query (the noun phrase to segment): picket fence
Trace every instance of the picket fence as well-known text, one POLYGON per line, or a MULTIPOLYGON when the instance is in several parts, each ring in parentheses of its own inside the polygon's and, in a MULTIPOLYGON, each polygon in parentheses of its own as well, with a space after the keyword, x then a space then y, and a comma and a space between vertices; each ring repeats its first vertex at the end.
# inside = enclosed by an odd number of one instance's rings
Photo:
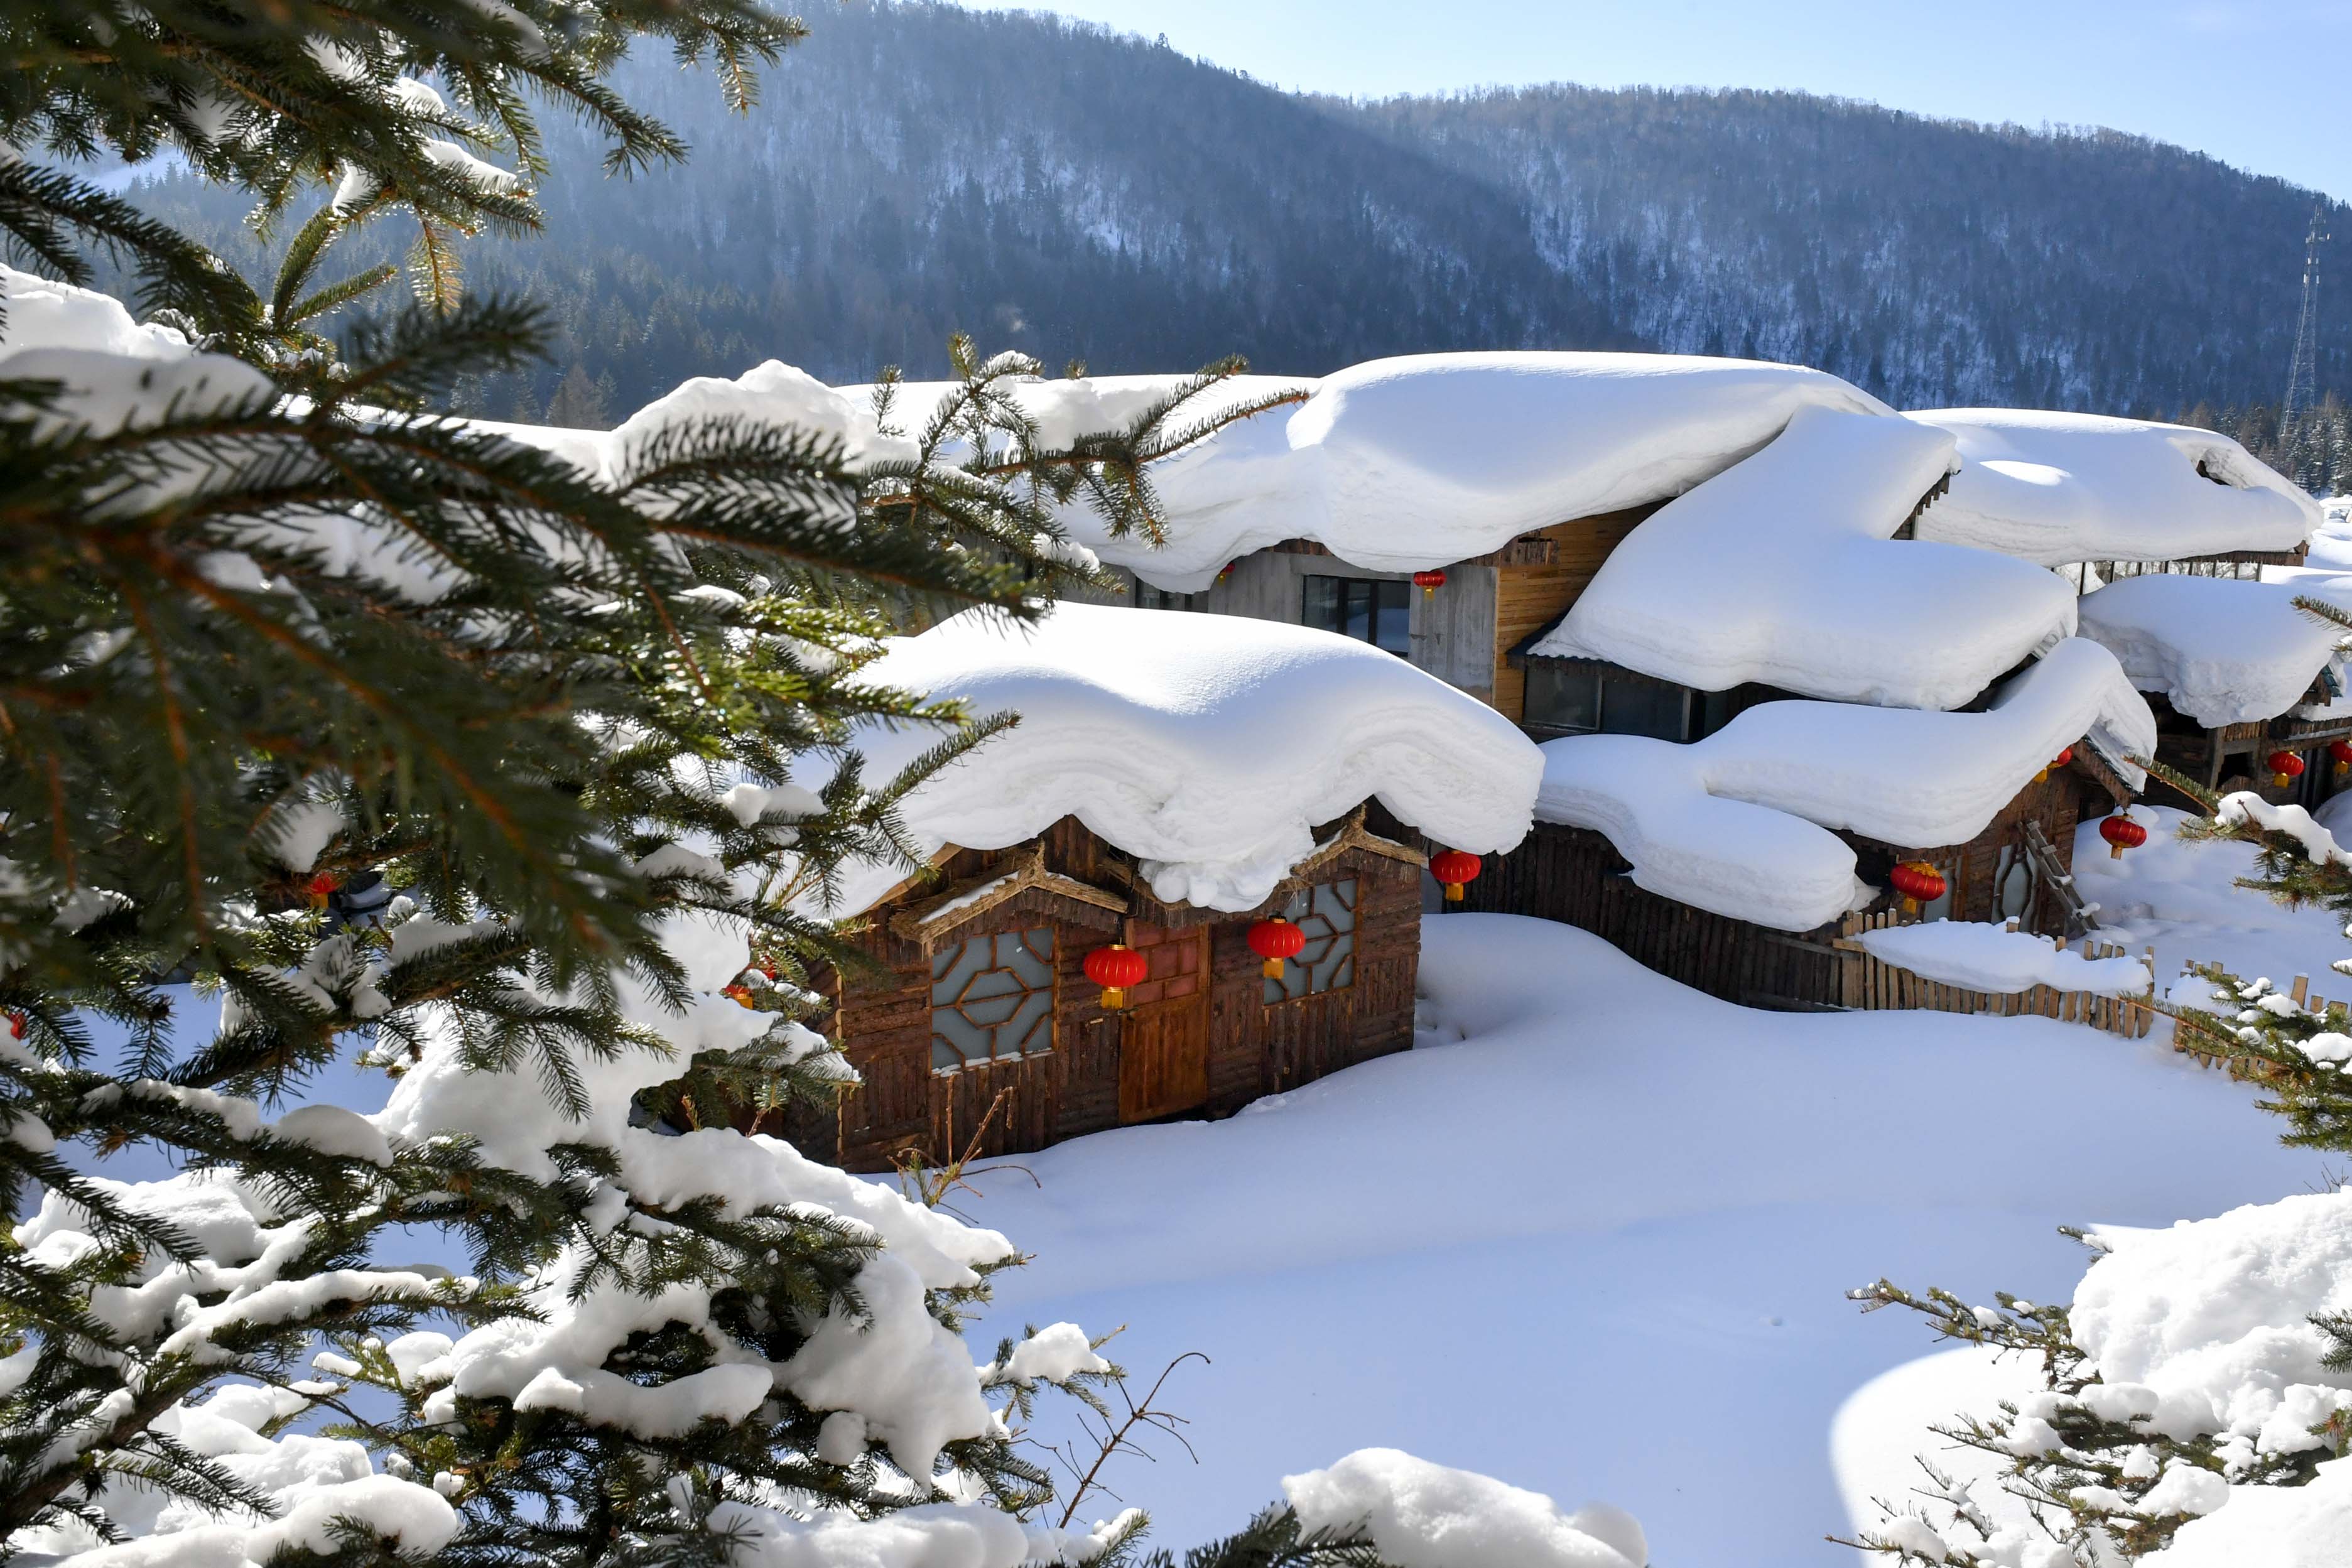
MULTIPOLYGON (((2126 1038, 2145 1038, 2159 1015, 2142 1000, 2037 986, 2019 993, 1987 993, 1931 979, 1872 955, 1856 940, 1861 933, 1911 923, 1893 910, 1865 915, 1847 915, 1833 945, 1843 956, 1842 1006, 1861 1010, 1909 1009, 1999 1016, 2037 1016, 2080 1023, 2126 1038)), ((2125 947, 2085 936, 2080 948, 2085 958, 2127 956, 2125 947)), ((2155 971, 2152 947, 2144 955, 2152 977, 2155 971)), ((2008 929, 2017 931, 2019 923, 2011 919, 2008 929)))

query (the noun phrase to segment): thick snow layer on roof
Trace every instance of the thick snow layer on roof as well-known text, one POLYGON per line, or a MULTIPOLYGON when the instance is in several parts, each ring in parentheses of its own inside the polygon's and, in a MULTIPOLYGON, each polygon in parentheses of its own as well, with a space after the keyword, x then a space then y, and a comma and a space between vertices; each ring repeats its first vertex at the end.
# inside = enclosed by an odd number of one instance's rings
POLYGON ((1781 929, 1807 931, 1866 901, 1867 889, 1856 879, 1854 852, 1835 834, 1796 815, 1711 793, 1704 768, 1685 747, 1644 737, 1589 735, 1544 742, 1545 771, 1536 812, 1539 820, 1600 831, 1631 863, 1635 884, 1679 902, 1781 929))
MULTIPOLYGON (((1315 846, 1311 831, 1372 798, 1440 842, 1480 853, 1508 849, 1525 834, 1543 763, 1534 746, 1497 713, 1394 656, 1363 643, 1292 625, 1232 617, 1155 613, 1064 603, 1032 629, 969 611, 915 638, 898 640, 866 678, 963 702, 974 717, 1012 710, 1021 721, 928 780, 905 801, 903 816, 924 848, 995 849, 1024 841, 1067 814, 1139 860, 1158 897, 1221 909, 1253 908, 1315 846)), ((855 739, 873 779, 886 779, 940 738, 928 727, 871 727, 855 739)), ((855 914, 897 884, 903 873, 876 865, 851 877, 835 914, 855 914)))
POLYGON ((1244 420, 1154 465, 1151 476, 1164 505, 1165 544, 1107 538, 1088 514, 1065 518, 1074 536, 1102 558, 1171 591, 1204 590, 1229 561, 1286 538, 1311 538, 1361 569, 1401 572, 1449 564, 1494 550, 1520 534, 1562 521, 1665 499, 1689 489, 1769 443, 1802 407, 1884 415, 1885 405, 1836 377, 1804 368, 1742 361, 1643 354, 1500 352, 1422 355, 1368 361, 1320 380, 1304 404, 1244 420))
POLYGON ((1747 710, 1713 736, 1687 747, 1633 736, 1572 737, 1547 742, 1538 818, 1601 831, 1633 865, 1635 883, 1695 906, 1788 930, 1812 929, 1853 904, 1853 854, 1830 830, 1846 830, 1905 849, 1932 849, 1969 841, 2064 747, 2085 739, 2136 789, 2146 776, 2126 758, 2153 753, 2154 718, 2111 654, 2084 639, 2068 639, 2007 685, 1984 713, 1948 713, 1807 701, 1769 702, 1747 710))
POLYGON ((1751 680, 1818 697, 1910 707, 1951 708, 1971 700, 2000 674, 2074 632, 2074 591, 2053 574, 1991 552, 1890 538, 1954 465, 1952 438, 1927 426, 1850 412, 1808 408, 1770 445, 1668 505, 1640 525, 1610 556, 1562 622, 1532 649, 1538 655, 1599 658, 1694 687, 1717 692, 1751 680))
POLYGON ((1932 980, 1989 993, 2017 994, 2038 986, 2110 996, 2144 995, 2151 989, 2152 978, 2145 960, 2136 957, 2088 958, 2046 938, 1994 924, 1942 920, 1864 931, 1856 938, 1874 956, 1932 980))
POLYGON ((1918 538, 1976 546, 2049 565, 2092 559, 2170 559, 2236 550, 2293 550, 2319 525, 2319 510, 2307 496, 2224 434, 2199 428, 2088 414, 1994 409, 1953 409, 1914 412, 1906 417, 1954 434, 1963 462, 1948 496, 1919 520, 1918 538))
POLYGON ((2177 711, 2208 727, 2270 719, 2296 707, 2323 672, 2334 665, 2339 689, 2346 673, 2337 645, 2345 634, 2295 608, 2293 599, 2306 595, 2352 610, 2352 577, 2307 574, 2279 583, 2156 573, 2118 580, 2084 596, 2079 607, 2081 632, 2114 652, 2137 687, 2164 694, 2177 711))

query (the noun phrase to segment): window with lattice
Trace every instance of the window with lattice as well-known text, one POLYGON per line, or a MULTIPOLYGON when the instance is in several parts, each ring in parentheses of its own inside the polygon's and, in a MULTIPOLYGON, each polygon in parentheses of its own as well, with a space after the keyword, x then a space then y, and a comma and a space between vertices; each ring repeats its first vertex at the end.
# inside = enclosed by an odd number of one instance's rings
POLYGON ((968 1066, 1040 1054, 1051 1050, 1054 1042, 1054 936, 1049 927, 981 936, 933 954, 931 965, 932 1046, 934 1071, 953 1071, 968 1066))
POLYGON ((1282 912, 1284 917, 1300 927, 1306 944, 1299 955, 1285 963, 1282 979, 1265 978, 1264 999, 1268 1005, 1342 988, 1353 984, 1357 883, 1351 878, 1309 887, 1295 894, 1282 912))

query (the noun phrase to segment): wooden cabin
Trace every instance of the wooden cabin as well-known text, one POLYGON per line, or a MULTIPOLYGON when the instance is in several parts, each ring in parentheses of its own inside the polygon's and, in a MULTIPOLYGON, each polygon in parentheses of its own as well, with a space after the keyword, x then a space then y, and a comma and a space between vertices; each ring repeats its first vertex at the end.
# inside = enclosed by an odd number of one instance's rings
POLYGON ((1121 568, 1126 595, 1115 601, 1144 609, 1231 614, 1311 626, 1383 647, 1520 723, 1527 721, 1527 694, 1523 672, 1510 655, 1521 643, 1559 619, 1591 580, 1610 553, 1656 505, 1579 518, 1521 535, 1496 550, 1444 567, 1444 582, 1430 590, 1415 585, 1411 573, 1373 571, 1345 561, 1317 542, 1297 538, 1240 557, 1208 590, 1189 594, 1162 591, 1121 568))
POLYGON ((1318 832, 1318 848, 1256 908, 1226 912, 1159 901, 1139 874, 1134 858, 1066 817, 1038 837, 992 852, 950 848, 934 862, 935 878, 911 882, 869 909, 854 938, 877 967, 822 977, 835 1009, 825 1028, 863 1079, 826 1114, 798 1110, 787 1128, 795 1145, 853 1171, 884 1171, 912 1156, 926 1164, 1022 1152, 1119 1125, 1230 1113, 1253 1100, 1411 1046, 1425 851, 1374 807, 1349 815, 1318 832), (1118 942, 1144 954, 1149 975, 1112 1010, 1083 967, 1089 951, 1118 942), (1247 940, 1253 924, 1278 915, 1302 927, 1307 946, 1273 979, 1247 940))
MULTIPOLYGON (((1634 884, 1629 863, 1601 832, 1539 821, 1527 841, 1509 852, 1486 857, 1482 875, 1466 888, 1464 907, 1540 915, 1591 931, 1653 969, 1722 998, 1754 1007, 1805 1010, 1840 1006, 1842 963, 1832 946, 1836 924, 1793 934, 1694 907, 1634 884)), ((1944 874, 1947 894, 1918 912, 1921 919, 2018 920, 2021 930, 2074 937, 2084 930, 2071 881, 2077 825, 2128 804, 2131 791, 2083 742, 2068 764, 2027 785, 1979 833, 1963 844, 1900 847, 1847 833, 1839 834, 1855 852, 1857 875, 1881 888, 1897 862, 1927 862, 1944 874)), ((1897 902, 1889 892, 1872 909, 1897 902)))

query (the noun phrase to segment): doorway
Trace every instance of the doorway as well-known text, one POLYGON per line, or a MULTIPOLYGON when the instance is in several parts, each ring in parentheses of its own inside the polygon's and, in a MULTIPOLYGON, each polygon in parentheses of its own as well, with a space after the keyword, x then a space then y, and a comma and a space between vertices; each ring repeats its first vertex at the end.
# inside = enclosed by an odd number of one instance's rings
POLYGON ((1152 1121, 1197 1108, 1208 1101, 1209 993, 1207 925, 1173 930, 1129 922, 1127 942, 1147 957, 1147 978, 1130 990, 1129 1007, 1120 1022, 1119 1118, 1123 1124, 1152 1121))

